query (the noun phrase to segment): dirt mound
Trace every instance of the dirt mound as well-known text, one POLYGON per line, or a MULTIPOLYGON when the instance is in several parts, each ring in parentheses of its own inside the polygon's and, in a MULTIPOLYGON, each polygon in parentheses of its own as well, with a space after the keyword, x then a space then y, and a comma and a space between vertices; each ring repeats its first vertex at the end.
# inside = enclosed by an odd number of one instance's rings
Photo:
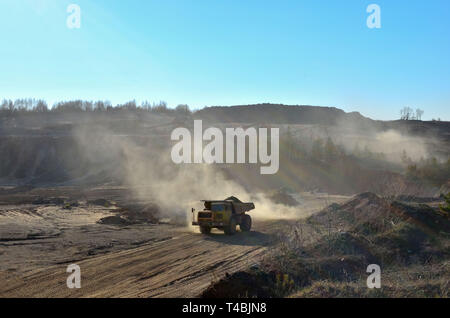
POLYGON ((291 194, 286 191, 282 189, 281 189, 269 195, 268 198, 273 202, 277 204, 280 204, 293 207, 295 206, 299 206, 300 204, 291 194))
POLYGON ((315 280, 320 280, 345 281, 358 279, 364 273, 365 265, 367 261, 364 257, 356 256, 349 256, 345 257, 325 257, 318 259, 307 259, 291 258, 289 266, 282 270, 278 267, 275 271, 269 269, 265 271, 257 270, 252 270, 237 272, 232 275, 228 275, 224 278, 212 284, 199 296, 203 298, 240 298, 244 297, 251 298, 265 298, 284 297, 290 294, 296 289, 309 285, 315 280))
MULTIPOLYGON (((101 224, 114 225, 120 225, 122 226, 134 224, 147 224, 145 223, 155 224, 159 223, 159 207, 155 204, 150 203, 145 204, 139 203, 135 203, 133 204, 120 204, 120 208, 114 211, 118 214, 113 216, 109 216, 102 219, 97 222, 101 224)), ((102 199, 91 201, 91 204, 108 207, 111 203, 110 201, 102 199)))
POLYGON ((354 255, 361 255, 365 257, 368 262, 375 263, 378 261, 371 251, 371 243, 363 237, 353 233, 343 232, 337 232, 323 237, 315 244, 307 248, 308 255, 333 255, 337 256, 354 255))
POLYGON ((334 204, 315 215, 311 216, 308 220, 309 223, 315 223, 329 231, 334 230, 347 231, 359 227, 358 232, 366 233, 367 231, 374 232, 381 232, 390 228, 392 224, 393 219, 398 219, 390 212, 390 203, 386 200, 372 193, 368 192, 356 196, 352 199, 343 204, 334 204))
MULTIPOLYGON (((413 291, 416 284, 416 277, 423 277, 433 268, 439 268, 447 263, 450 250, 450 219, 441 213, 438 208, 422 204, 402 202, 381 197, 371 193, 363 193, 342 204, 333 204, 317 214, 301 222, 301 227, 295 227, 291 230, 305 229, 304 234, 315 232, 317 237, 304 243, 302 239, 288 243, 284 239, 280 244, 280 248, 273 251, 272 255, 264 260, 260 266, 262 270, 257 272, 250 270, 232 275, 210 286, 201 296, 205 297, 283 297, 288 295, 320 297, 322 295, 343 296, 368 296, 404 294, 418 295, 418 291, 413 291), (384 271, 391 270, 394 283, 384 292, 367 293, 366 281, 367 277, 366 269, 369 264, 378 264, 384 271), (399 275, 405 276, 404 281, 411 286, 403 290, 396 281, 399 275), (418 273, 405 273, 411 268, 417 268, 418 273), (347 290, 338 291, 335 286, 344 286, 347 290)), ((442 295, 447 294, 440 278, 431 277, 421 285, 442 295)))
POLYGON ((423 204, 401 202, 380 197, 372 193, 364 193, 341 205, 336 204, 311 217, 308 222, 316 224, 332 235, 325 236, 314 245, 309 248, 317 254, 332 253, 365 255, 366 259, 388 264, 406 264, 442 259, 443 254, 447 247, 441 243, 450 234, 450 220, 436 208, 423 204), (345 234, 332 234, 343 230, 345 234))
POLYGON ((99 220, 97 223, 107 225, 116 225, 123 226, 130 225, 133 223, 128 220, 125 219, 120 216, 109 216, 99 220))
MULTIPOLYGON (((100 219, 97 223, 101 224, 110 225, 125 226, 135 224, 155 224, 159 223, 159 208, 156 204, 148 203, 139 203, 127 204, 119 203, 119 208, 114 210, 117 215, 110 216, 100 219)), ((109 207, 113 204, 111 202, 105 199, 97 199, 87 202, 90 204, 107 207, 109 207)))
POLYGON ((333 204, 319 213, 311 217, 308 221, 330 229, 335 229, 343 231, 352 231, 356 233, 367 235, 382 233, 390 229, 403 222, 412 223, 426 231, 428 230, 440 232, 441 231, 450 232, 450 221, 440 213, 438 209, 424 204, 409 203, 380 197, 372 193, 364 193, 356 196, 352 199, 341 205, 333 204))
POLYGON ((390 277, 388 283, 384 275, 384 281, 382 289, 370 289, 362 282, 353 283, 341 282, 318 281, 294 294, 289 297, 294 298, 391 298, 435 298, 438 294, 444 298, 449 298, 448 284, 438 279, 434 279, 427 282, 423 282, 419 281, 415 283, 412 282, 400 284, 395 284, 395 280, 390 277))
POLYGON ((419 228, 413 225, 404 223, 395 227, 393 230, 378 235, 373 238, 374 252, 379 258, 382 258, 383 265, 397 264, 403 266, 415 263, 421 263, 439 260, 443 258, 443 248, 440 243, 419 228))
POLYGON ((309 272, 310 281, 322 280, 343 281, 350 281, 358 279, 364 274, 368 261, 364 256, 356 255, 348 255, 346 256, 334 256, 318 258, 310 258, 305 261, 305 265, 309 272))
POLYGON ((392 212, 396 214, 401 216, 403 220, 416 226, 421 228, 422 230, 431 234, 430 231, 433 232, 445 234, 445 233, 450 234, 450 220, 447 215, 442 214, 438 208, 434 208, 429 206, 425 204, 408 204, 401 202, 393 201, 390 206, 392 212))
POLYGON ((120 208, 117 213, 123 218, 127 220, 132 223, 150 223, 155 224, 159 222, 159 218, 160 212, 159 206, 153 203, 133 203, 129 204, 120 204, 120 208))
POLYGON ((321 212, 316 216, 312 216, 308 221, 313 224, 318 224, 329 233, 307 248, 315 255, 362 255, 369 261, 377 264, 406 266, 410 264, 420 264, 443 261, 448 254, 449 248, 448 238, 450 233, 450 219, 441 213, 438 208, 423 204, 402 202, 379 197, 371 193, 363 193, 341 205, 334 205, 321 212), (346 229, 347 233, 338 233, 342 229, 346 229))
POLYGON ((247 297, 268 298, 273 297, 276 293, 274 289, 276 283, 276 277, 275 273, 269 273, 259 272, 255 273, 247 272, 237 272, 230 275, 226 274, 226 278, 222 279, 215 284, 210 285, 201 295, 202 298, 227 298, 234 297, 232 298, 247 297))

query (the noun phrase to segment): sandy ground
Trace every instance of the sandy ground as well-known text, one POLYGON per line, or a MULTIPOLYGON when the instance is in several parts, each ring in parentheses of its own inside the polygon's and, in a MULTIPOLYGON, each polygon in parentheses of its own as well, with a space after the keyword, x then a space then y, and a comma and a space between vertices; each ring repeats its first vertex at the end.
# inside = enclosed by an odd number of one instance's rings
MULTIPOLYGON (((227 236, 217 230, 206 236, 187 227, 167 224, 141 224, 125 226, 116 226, 96 224, 100 218, 114 214, 114 207, 109 208, 82 204, 69 210, 53 205, 36 206, 31 205, 0 205, 0 297, 196 297, 213 281, 220 279, 225 275, 245 268, 256 263, 275 243, 276 234, 287 228, 292 220, 275 221, 255 219, 254 227, 251 233, 238 233, 234 236, 227 236), (66 285, 66 280, 69 275, 66 271, 69 264, 78 264, 81 269, 81 289, 69 289, 66 285)), ((323 205, 338 201, 343 202, 344 197, 317 199, 316 195, 304 200, 303 205, 320 209, 323 205)))
POLYGON ((264 253, 271 240, 271 236, 257 230, 249 234, 240 233, 233 237, 226 236, 221 233, 214 233, 209 236, 169 228, 164 230, 158 229, 156 237, 165 233, 173 236, 155 238, 155 242, 146 243, 138 247, 106 254, 77 261, 56 265, 41 269, 29 271, 20 275, 9 272, 5 272, 0 275, 2 283, 0 289, 0 297, 195 297, 214 280, 223 276, 227 272, 231 273, 244 268, 257 261, 264 253), (66 272, 67 264, 75 263, 81 267, 82 288, 78 290, 71 290, 66 287, 66 280, 68 276, 66 272))

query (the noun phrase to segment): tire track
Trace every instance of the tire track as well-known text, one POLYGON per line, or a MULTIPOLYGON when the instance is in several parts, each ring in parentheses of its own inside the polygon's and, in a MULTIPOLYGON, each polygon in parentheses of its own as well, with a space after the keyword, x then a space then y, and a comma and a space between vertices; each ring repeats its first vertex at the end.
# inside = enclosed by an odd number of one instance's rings
POLYGON ((208 236, 195 233, 184 233, 171 239, 158 242, 149 242, 144 245, 130 249, 91 257, 77 262, 81 269, 81 289, 69 289, 66 285, 66 280, 69 275, 66 270, 68 264, 61 264, 29 272, 20 276, 9 273, 0 273, 1 286, 0 287, 0 297, 97 297, 196 297, 213 281, 221 278, 226 274, 241 270, 256 262, 263 256, 272 240, 269 233, 271 228, 270 223, 264 223, 252 233, 239 233, 232 237, 214 233, 208 236))

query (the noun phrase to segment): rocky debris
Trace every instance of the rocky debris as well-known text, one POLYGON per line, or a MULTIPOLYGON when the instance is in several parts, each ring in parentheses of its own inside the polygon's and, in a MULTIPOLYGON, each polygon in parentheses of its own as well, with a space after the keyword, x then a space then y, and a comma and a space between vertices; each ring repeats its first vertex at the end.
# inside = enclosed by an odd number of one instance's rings
POLYGON ((117 216, 109 216, 101 219, 96 223, 107 225, 112 225, 125 226, 130 225, 133 223, 120 216, 116 215, 117 216))
POLYGON ((118 213, 120 216, 128 220, 133 223, 148 223, 157 224, 159 220, 160 211, 159 206, 153 203, 132 203, 128 204, 121 204, 118 213))
MULTIPOLYGON (((148 203, 136 203, 124 204, 120 203, 119 208, 115 210, 116 215, 107 217, 100 219, 97 223, 101 224, 110 225, 125 226, 135 224, 156 224, 160 223, 159 214, 159 208, 156 204, 148 203)), ((87 203, 103 206, 107 205, 112 203, 110 201, 103 199, 97 199, 99 200, 90 201, 87 203)))

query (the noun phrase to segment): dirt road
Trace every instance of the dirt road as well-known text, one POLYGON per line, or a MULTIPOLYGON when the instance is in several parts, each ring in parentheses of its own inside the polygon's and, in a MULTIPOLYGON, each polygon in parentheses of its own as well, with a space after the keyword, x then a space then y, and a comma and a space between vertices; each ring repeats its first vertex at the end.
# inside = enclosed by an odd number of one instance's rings
MULTIPOLYGON (((251 233, 238 233, 234 236, 228 236, 219 231, 214 231, 209 235, 203 235, 178 223, 164 224, 141 223, 125 225, 115 225, 98 223, 101 218, 125 213, 115 206, 103 206, 88 203, 87 199, 100 198, 121 202, 114 194, 124 192, 122 188, 117 191, 106 189, 101 193, 90 191, 93 198, 88 197, 83 200, 76 196, 78 189, 38 189, 28 193, 19 193, 17 199, 6 193, 0 200, 0 242, 0 297, 196 297, 213 281, 257 263, 276 242, 276 234, 286 232, 293 220, 280 220, 283 216, 278 208, 271 212, 276 221, 265 221, 259 210, 252 213, 255 223, 251 233), (66 271, 69 264, 78 264, 81 269, 81 289, 69 289, 65 283, 69 275, 66 271), (34 203, 37 198, 59 198, 62 194, 78 203, 69 209, 52 201, 34 203)), ((341 202, 345 197, 302 194, 300 198, 301 206, 289 209, 299 214, 289 217, 301 218, 318 211, 331 202, 341 202)))
POLYGON ((224 276, 227 272, 231 273, 249 266, 262 257, 274 238, 270 234, 277 226, 274 222, 259 223, 251 233, 239 233, 233 237, 227 236, 219 232, 207 236, 186 231, 173 231, 177 235, 158 242, 153 242, 134 248, 92 257, 75 263, 81 267, 81 289, 69 289, 66 285, 66 280, 69 275, 66 270, 68 263, 57 265, 20 274, 4 272, 0 274, 0 297, 194 297, 198 295, 213 281, 224 276))

